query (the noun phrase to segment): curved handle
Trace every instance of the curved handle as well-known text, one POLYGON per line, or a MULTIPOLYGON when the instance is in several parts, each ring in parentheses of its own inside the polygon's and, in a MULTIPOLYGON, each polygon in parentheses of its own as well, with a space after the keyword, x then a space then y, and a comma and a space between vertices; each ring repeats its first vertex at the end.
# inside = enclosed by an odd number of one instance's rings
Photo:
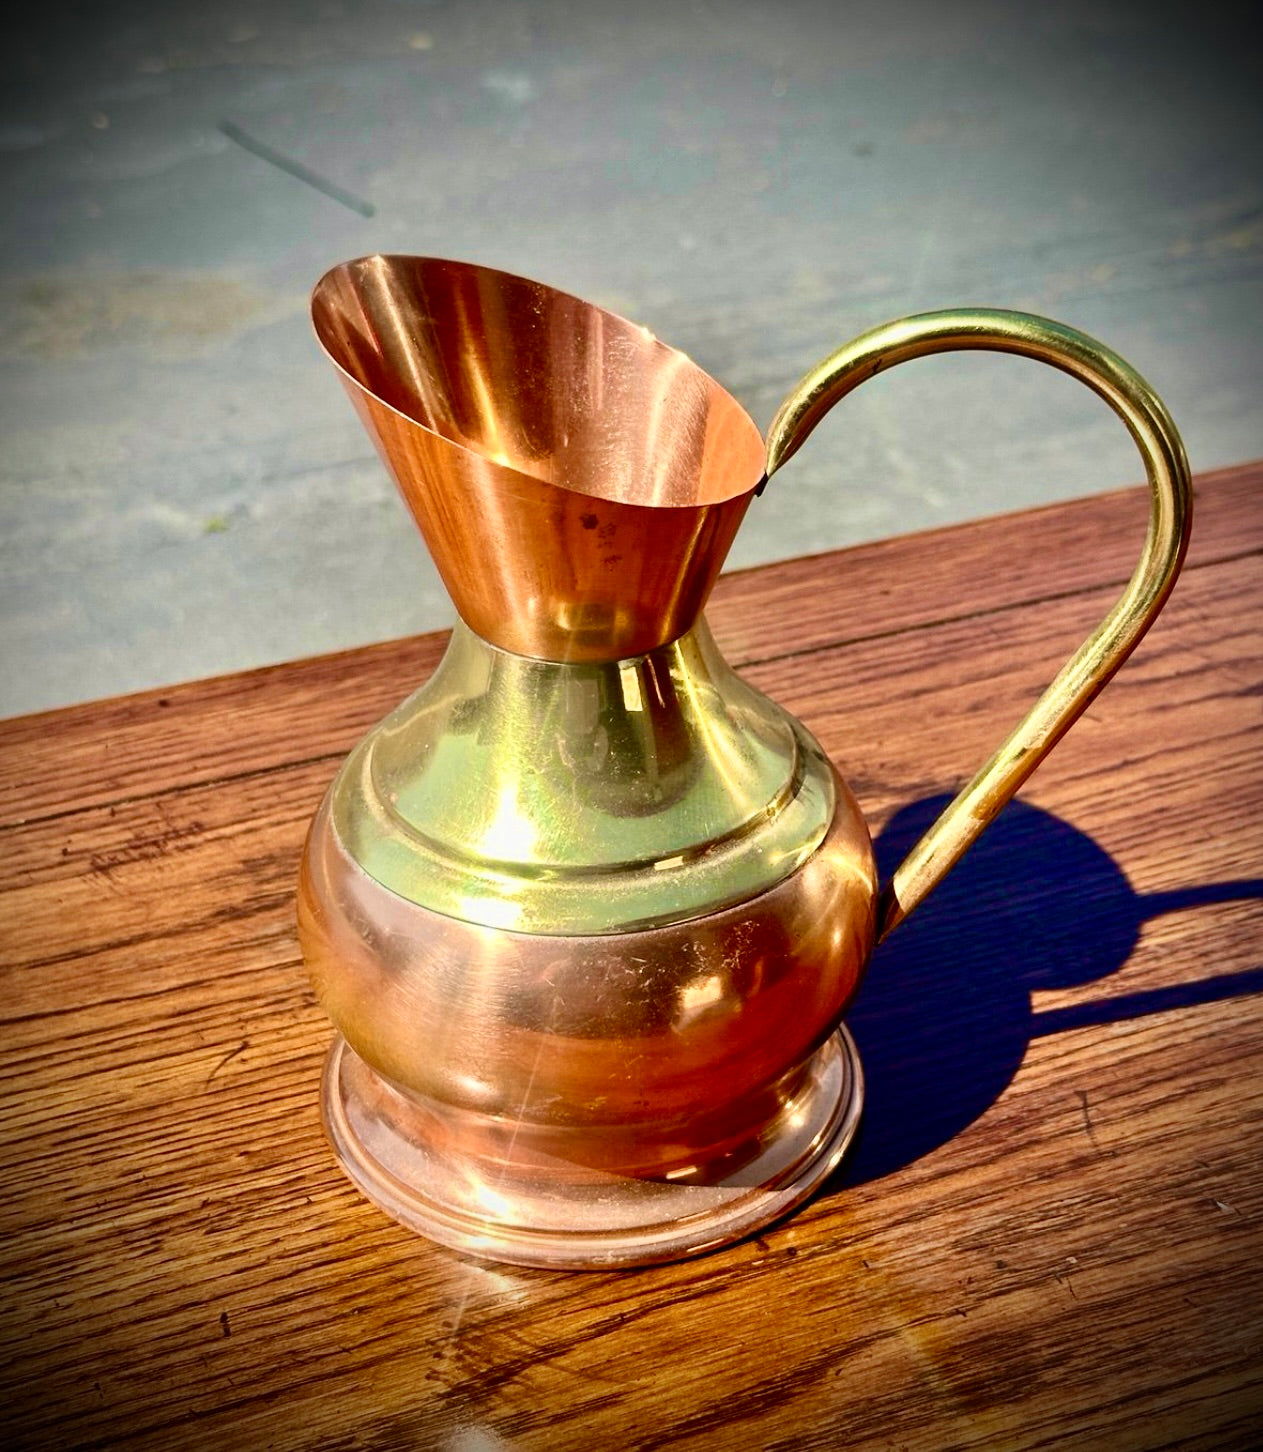
POLYGON ((860 383, 895 364, 929 354, 966 348, 1010 352, 1037 358, 1076 377, 1105 399, 1127 426, 1143 458, 1151 490, 1151 515, 1142 557, 1124 593, 1099 626, 1065 666, 1018 727, 909 852, 883 891, 878 916, 879 942, 922 901, 966 851, 1119 668, 1162 608, 1183 562, 1191 524, 1192 492, 1187 459, 1178 433, 1164 405, 1143 378, 1115 353, 1083 334, 1046 319, 1001 310, 969 309, 920 314, 884 325, 859 336, 808 373, 784 401, 768 432, 767 479, 798 449, 827 411, 860 383))

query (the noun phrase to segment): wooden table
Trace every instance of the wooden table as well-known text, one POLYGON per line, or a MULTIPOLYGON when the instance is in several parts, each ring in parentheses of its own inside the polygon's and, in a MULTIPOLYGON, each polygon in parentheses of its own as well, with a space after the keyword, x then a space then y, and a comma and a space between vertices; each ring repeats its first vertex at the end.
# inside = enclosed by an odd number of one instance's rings
MULTIPOLYGON (((292 889, 305 826, 342 754, 435 664, 443 640, 432 636, 4 723, 0 728, 0 937, 3 947, 3 1398, 6 1446, 351 1449, 1077 1447, 1257 1447, 1263 1420, 1263 817, 1260 746, 1263 464, 1200 480, 1192 557, 1167 611, 1128 666, 943 889, 879 953, 851 1019, 870 1079, 863 1137, 837 1181, 785 1226, 695 1262, 619 1274, 532 1272, 475 1264, 413 1237, 383 1217, 345 1182, 320 1132, 316 1088, 330 1031, 310 993, 296 946, 292 889)), ((710 616, 730 660, 809 723, 856 787, 888 863, 932 804, 978 764, 1117 593, 1139 548, 1146 503, 1134 490, 724 578, 710 616)))

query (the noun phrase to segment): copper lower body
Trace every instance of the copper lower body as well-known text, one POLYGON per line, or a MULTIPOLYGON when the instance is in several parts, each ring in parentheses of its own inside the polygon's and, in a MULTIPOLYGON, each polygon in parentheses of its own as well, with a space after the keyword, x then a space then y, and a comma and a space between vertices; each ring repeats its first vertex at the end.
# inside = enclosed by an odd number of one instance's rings
POLYGON ((861 1076, 853 1045, 839 1023, 858 984, 872 941, 874 906, 871 849, 854 801, 839 782, 836 813, 818 849, 765 892, 706 914, 627 932, 570 936, 523 933, 477 925, 424 908, 383 886, 350 853, 324 808, 314 822, 300 880, 298 919, 303 948, 320 1000, 340 1032, 325 1078, 324 1111, 330 1137, 351 1179, 393 1218, 443 1244, 490 1259, 558 1267, 634 1265, 692 1255, 740 1238, 792 1210, 828 1177, 853 1135, 861 1104, 861 1076))
POLYGON ((789 1213, 815 1191, 839 1164, 857 1128, 863 1100, 862 1074, 854 1042, 842 1026, 798 1070, 773 1089, 769 1118, 742 1142, 717 1145, 696 1155, 698 1163, 655 1174, 629 1175, 558 1157, 531 1144, 529 1135, 487 1141, 472 1153, 470 1127, 441 1105, 421 1103, 388 1084, 339 1037, 333 1044, 325 1070, 322 1105, 327 1131, 345 1171, 362 1192, 392 1218, 435 1241, 473 1255, 521 1265, 597 1269, 641 1265, 699 1254, 746 1236, 789 1213))

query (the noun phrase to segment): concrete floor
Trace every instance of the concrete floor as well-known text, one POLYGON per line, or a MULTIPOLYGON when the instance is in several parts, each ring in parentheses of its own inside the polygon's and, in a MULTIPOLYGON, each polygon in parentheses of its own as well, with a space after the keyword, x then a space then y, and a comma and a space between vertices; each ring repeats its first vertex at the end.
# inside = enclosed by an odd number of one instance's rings
MULTIPOLYGON (((848 337, 893 315, 980 302, 1052 314, 1107 341, 1143 371, 1170 403, 1198 469, 1262 455, 1263 83, 1246 7, 1069 1, 1056 6, 965 0, 517 3, 511 0, 187 4, 134 0, 95 6, 45 5, 7 40, 0 108, 0 653, 0 714, 15 713, 394 636, 446 623, 451 612, 421 545, 308 329, 305 296, 329 264, 377 249, 465 257, 534 276, 627 313, 699 360, 765 423, 801 372, 848 337), (258 154, 260 146, 309 171, 307 181, 258 154)), ((1140 477, 1132 444, 1104 406, 1066 378, 1017 360, 976 355, 923 362, 867 384, 820 431, 753 510, 732 562, 741 565, 1122 485, 1140 477)))

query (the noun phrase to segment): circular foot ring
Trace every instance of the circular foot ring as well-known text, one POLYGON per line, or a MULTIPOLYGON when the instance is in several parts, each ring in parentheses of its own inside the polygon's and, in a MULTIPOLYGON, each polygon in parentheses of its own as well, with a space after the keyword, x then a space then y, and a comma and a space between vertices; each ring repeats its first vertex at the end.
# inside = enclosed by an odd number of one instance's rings
POLYGON ((331 1048, 324 1075, 322 1105, 327 1133, 347 1174, 369 1199, 400 1223, 441 1244, 478 1257, 516 1264, 560 1268, 609 1268, 649 1264, 700 1254, 745 1237, 785 1215, 811 1195, 837 1166, 855 1134, 863 1101, 862 1073, 854 1041, 841 1026, 812 1057, 792 1105, 767 1129, 753 1158, 713 1183, 692 1176, 648 1178, 604 1174, 557 1162, 555 1175, 535 1163, 526 1175, 500 1169, 492 1176, 479 1166, 446 1154, 419 1129, 415 1107, 386 1083, 339 1037, 331 1048))

